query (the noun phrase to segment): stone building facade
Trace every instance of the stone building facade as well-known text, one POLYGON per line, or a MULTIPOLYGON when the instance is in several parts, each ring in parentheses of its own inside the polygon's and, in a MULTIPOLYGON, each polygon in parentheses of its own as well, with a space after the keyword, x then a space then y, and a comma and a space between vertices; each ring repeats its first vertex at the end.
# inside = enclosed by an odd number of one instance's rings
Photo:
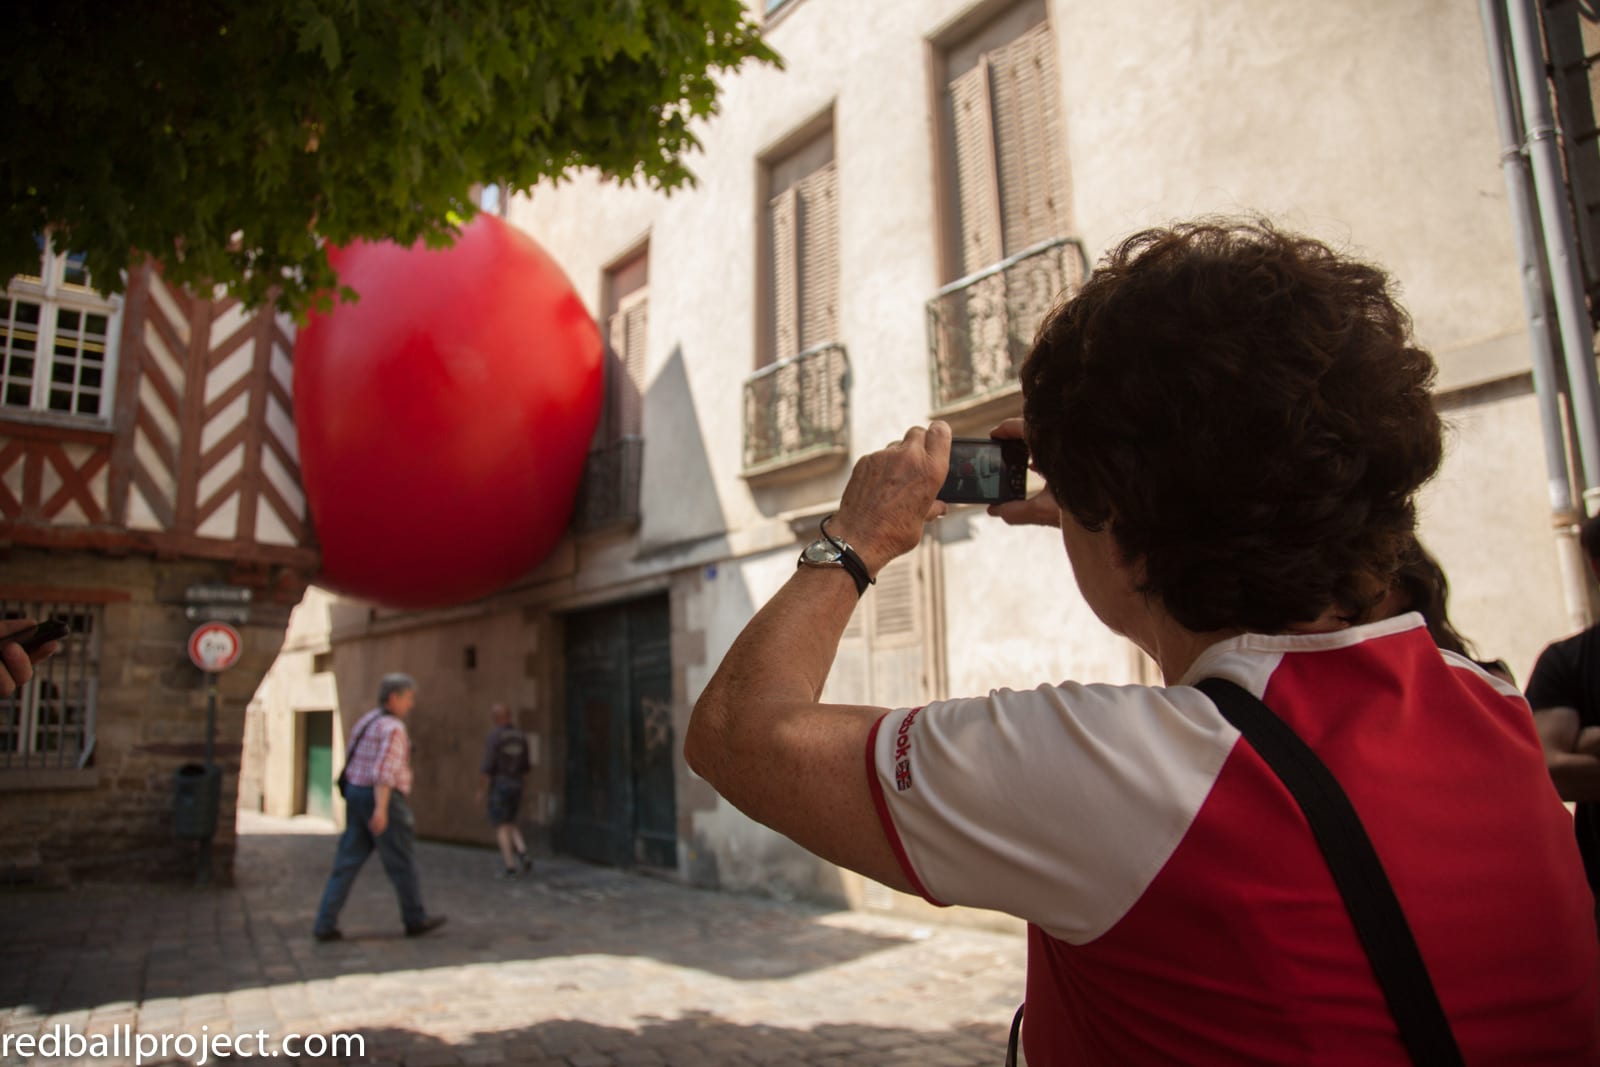
POLYGON ((69 880, 77 876, 231 878, 235 799, 246 704, 278 652, 288 618, 319 560, 301 495, 292 408, 292 324, 271 314, 249 314, 234 301, 203 299, 168 286, 149 266, 136 269, 123 296, 98 294, 74 256, 48 251, 37 275, 12 279, 5 296, 0 341, 0 618, 58 618, 72 629, 62 652, 44 664, 34 682, 0 704, 0 883, 69 880), (191 602, 195 587, 226 588, 228 596, 250 599, 238 663, 217 676, 217 725, 212 751, 224 777, 208 866, 198 841, 176 837, 177 771, 205 760, 208 686, 187 651, 199 615, 215 609, 191 602))

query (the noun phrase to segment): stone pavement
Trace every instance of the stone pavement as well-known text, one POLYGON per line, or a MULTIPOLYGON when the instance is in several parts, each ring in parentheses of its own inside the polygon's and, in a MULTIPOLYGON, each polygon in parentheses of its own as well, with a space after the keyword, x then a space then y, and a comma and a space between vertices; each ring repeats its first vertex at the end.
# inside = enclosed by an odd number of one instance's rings
MULTIPOLYGON (((655 879, 560 859, 542 861, 522 880, 495 881, 498 858, 488 850, 430 844, 418 848, 426 901, 451 921, 434 936, 402 937, 397 905, 375 856, 364 870, 340 922, 348 940, 318 945, 309 934, 314 909, 335 848, 328 824, 245 815, 241 820, 236 890, 203 890, 174 886, 90 886, 62 892, 0 891, 0 1035, 129 1033, 188 1035, 267 1032, 271 1049, 286 1035, 360 1034, 366 1047, 316 1059, 281 1054, 274 1064, 352 1062, 434 1067, 523 1064, 551 1067, 895 1064, 946 1067, 1001 1063, 1010 1017, 1022 991, 1024 943, 1014 936, 691 889, 655 879)), ((178 1045, 144 1063, 195 1063, 199 1057, 178 1045)), ((36 1064, 12 1047, 0 1065, 36 1064)))

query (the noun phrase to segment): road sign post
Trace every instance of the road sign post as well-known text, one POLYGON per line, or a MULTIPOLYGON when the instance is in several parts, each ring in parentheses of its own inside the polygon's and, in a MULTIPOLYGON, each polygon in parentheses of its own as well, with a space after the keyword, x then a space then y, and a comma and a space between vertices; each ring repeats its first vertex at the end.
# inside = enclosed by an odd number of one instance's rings
MULTIPOLYGON (((208 695, 205 740, 205 774, 209 782, 216 777, 214 753, 217 706, 217 674, 236 665, 242 653, 242 638, 234 626, 222 621, 208 621, 196 628, 188 641, 188 652, 191 660, 205 675, 208 695)), ((215 831, 214 820, 202 839, 198 879, 202 884, 210 881, 211 842, 215 831)), ((244 601, 249 601, 249 590, 240 590, 245 594, 244 601)))

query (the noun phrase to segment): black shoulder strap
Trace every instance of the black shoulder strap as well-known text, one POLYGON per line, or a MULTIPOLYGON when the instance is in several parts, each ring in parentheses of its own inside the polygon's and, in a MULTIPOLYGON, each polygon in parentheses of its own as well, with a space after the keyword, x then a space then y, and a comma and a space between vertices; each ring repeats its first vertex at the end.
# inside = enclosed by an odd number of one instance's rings
POLYGON ((1336 778, 1303 740, 1260 700, 1232 682, 1211 677, 1196 686, 1215 702, 1223 716, 1242 734, 1291 793, 1305 815, 1337 885, 1413 1062, 1430 1067, 1451 1067, 1464 1062, 1404 913, 1359 817, 1336 778))
POLYGON ((389 712, 383 710, 363 724, 361 728, 356 733, 348 750, 346 758, 346 764, 353 758, 365 733, 380 719, 389 712))

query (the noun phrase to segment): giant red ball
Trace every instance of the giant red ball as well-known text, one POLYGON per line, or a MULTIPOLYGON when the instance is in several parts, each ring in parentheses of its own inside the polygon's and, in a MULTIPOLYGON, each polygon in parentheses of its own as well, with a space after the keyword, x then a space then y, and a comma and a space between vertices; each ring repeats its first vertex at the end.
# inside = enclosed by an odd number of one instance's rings
POLYGON ((503 588, 549 556, 567 525, 602 402, 602 347, 596 324, 558 265, 527 235, 491 216, 478 216, 448 250, 361 242, 330 254, 341 281, 361 296, 310 318, 295 340, 294 401, 303 483, 323 555, 323 584, 392 607, 434 607, 466 602, 503 588))

